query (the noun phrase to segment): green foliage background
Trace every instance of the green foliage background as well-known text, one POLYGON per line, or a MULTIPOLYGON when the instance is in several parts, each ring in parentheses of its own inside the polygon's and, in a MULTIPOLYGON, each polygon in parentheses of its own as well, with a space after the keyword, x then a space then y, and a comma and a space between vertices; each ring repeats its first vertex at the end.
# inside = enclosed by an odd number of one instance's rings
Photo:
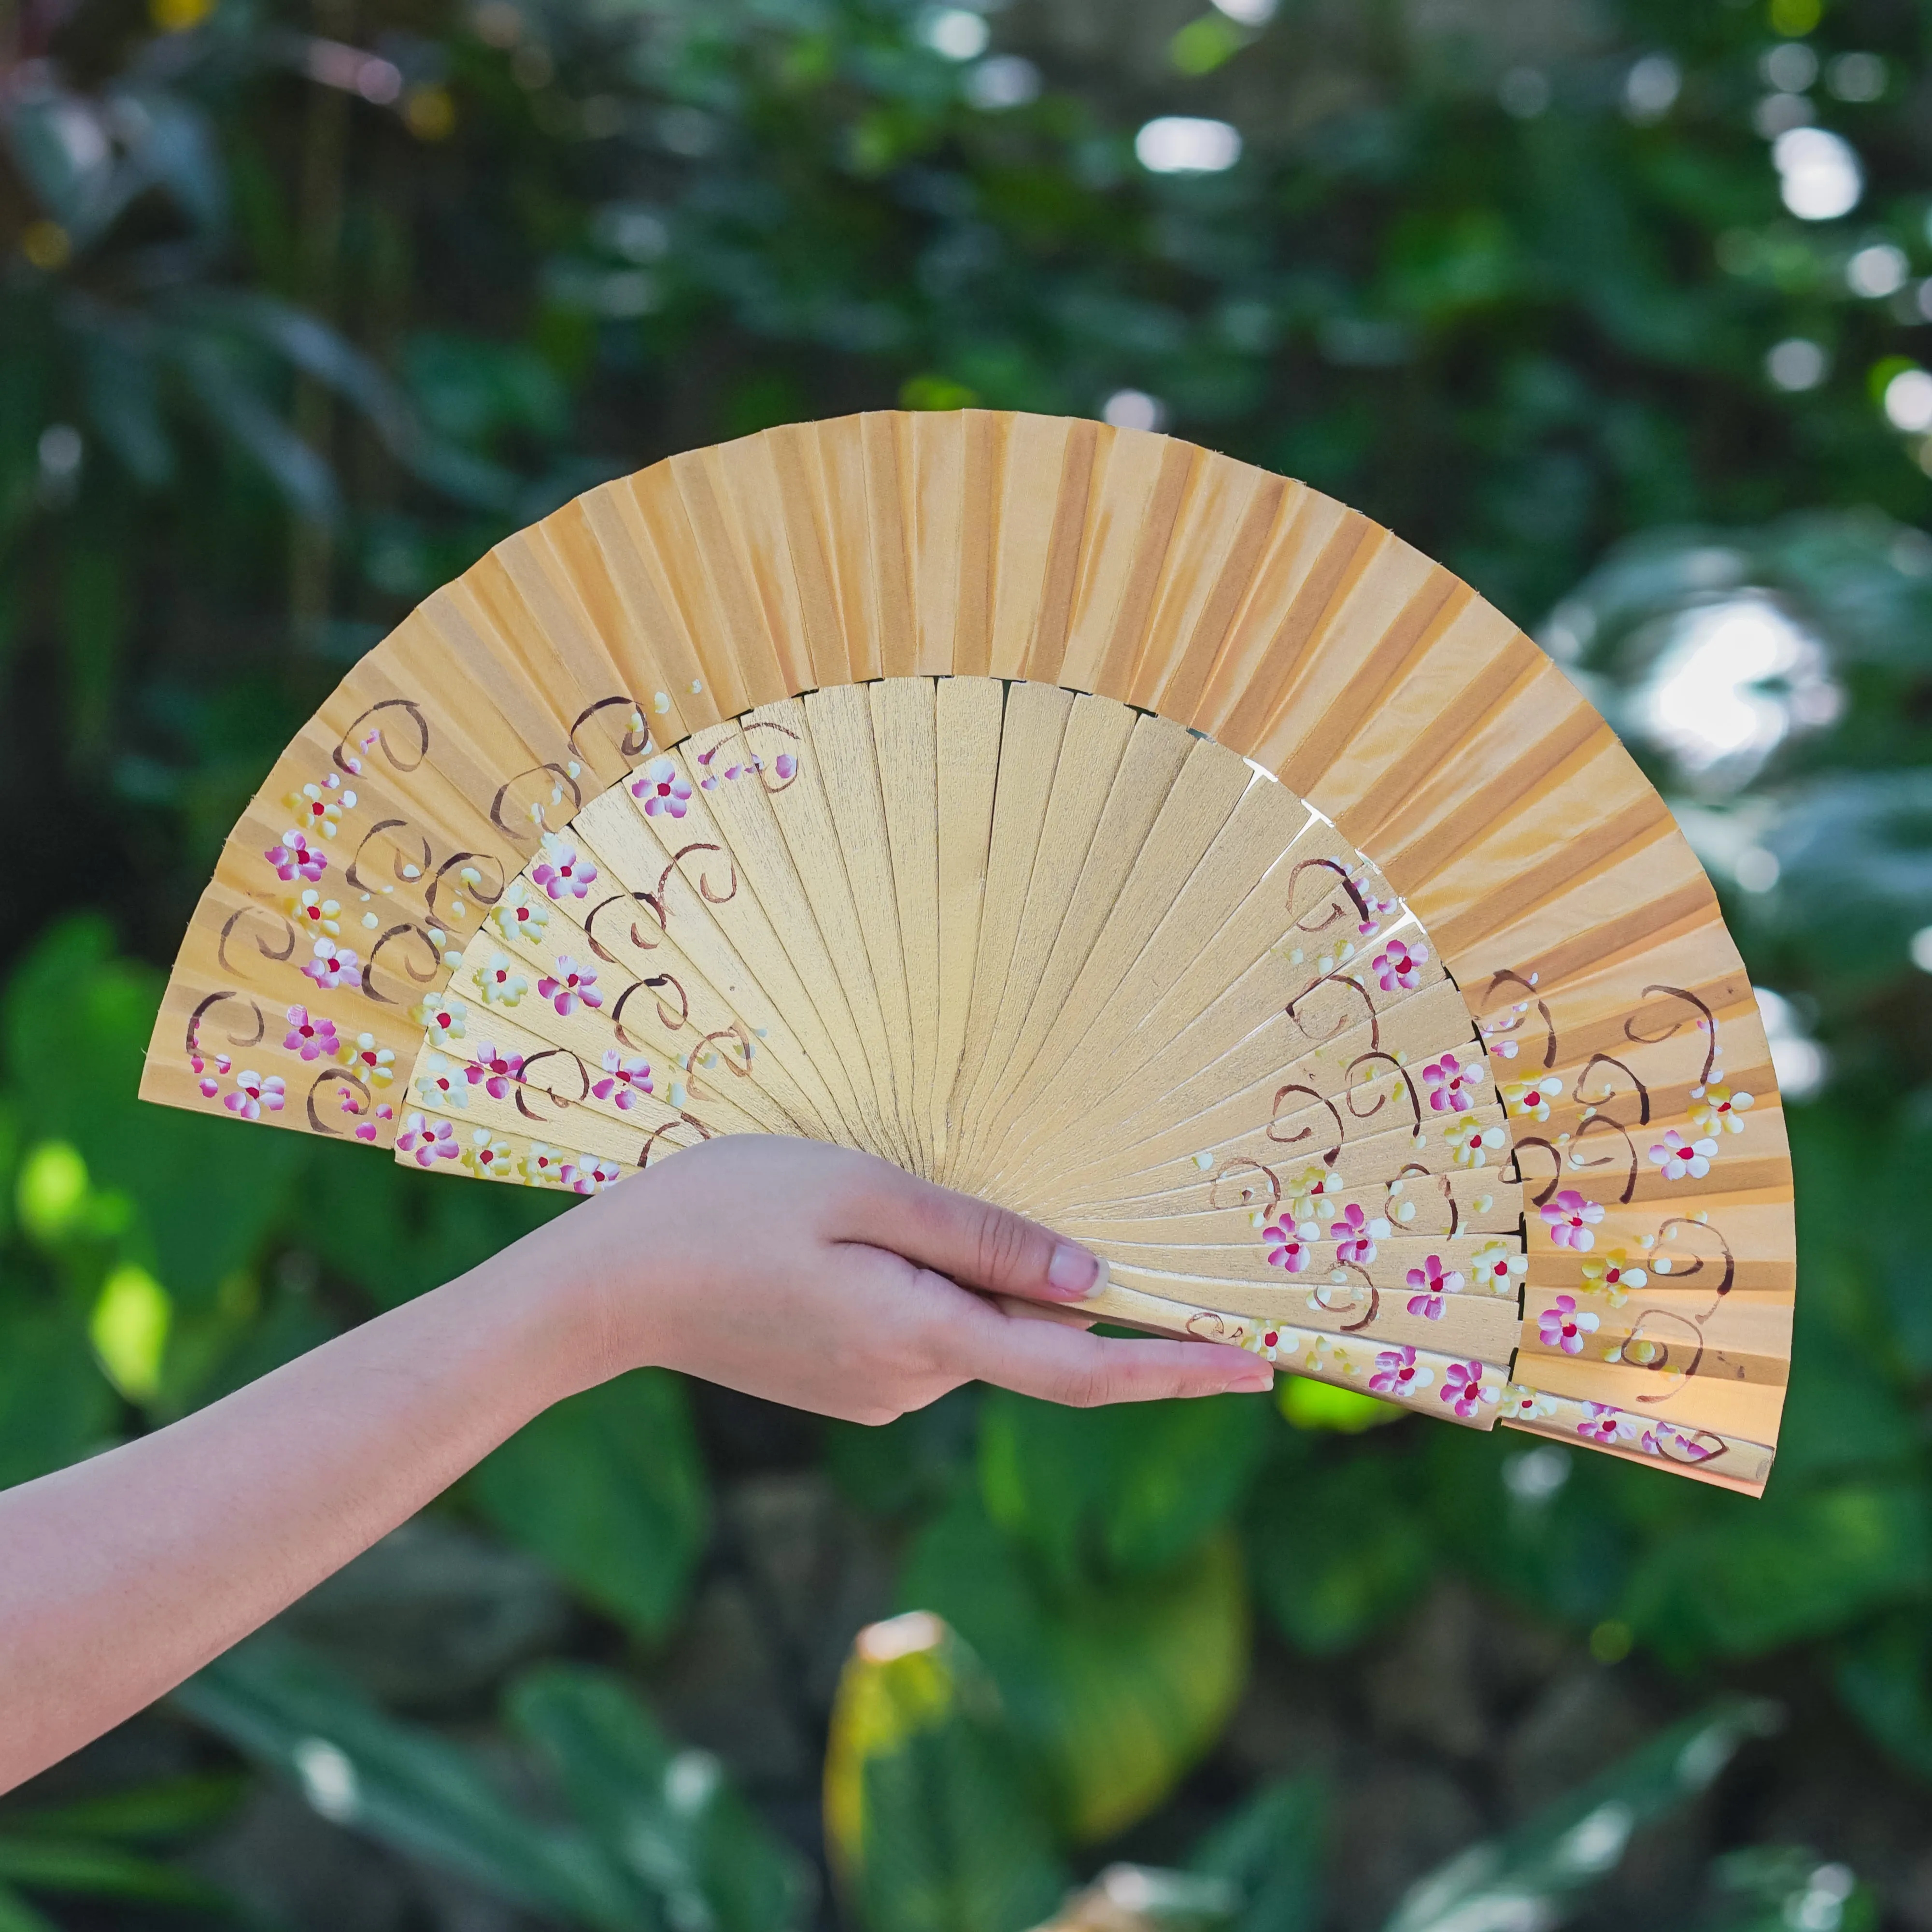
MULTIPOLYGON (((473 1262, 548 1210, 507 1190, 450 1188, 345 1150, 140 1108, 131 1096, 163 966, 221 838, 272 756, 340 673, 420 596, 577 490, 674 451, 788 419, 896 404, 1094 412, 1122 389, 1155 398, 1168 427, 1340 494, 1448 563, 1545 640, 1628 733, 1706 855, 1753 970, 1824 1076, 1792 1108, 1803 1285, 1784 1451, 1760 1505, 1598 1460, 1408 1425, 1348 1436, 1235 1401, 1117 1417, 968 1395, 882 1432, 778 1430, 777 1462, 824 1469, 893 1560, 892 1600, 942 1612, 990 1677, 1029 1796, 1024 1858, 958 1923, 1000 1927, 1070 1850, 1117 1834, 1166 1798, 1240 1704, 1253 1646, 1350 1666, 1446 1578, 1667 1682, 1771 1681, 1868 1744, 1919 1803, 1932 1777, 1932 1299, 1919 1222, 1932 1145, 1932 445, 1888 418, 1888 385, 1932 358, 1932 13, 1909 1, 1283 2, 1252 25, 1177 0, 1018 0, 986 16, 988 50, 952 58, 935 11, 891 0, 13 0, 0 32, 0 800, 14 825, 0 1092, 0 1480, 20 1480, 179 1414, 473 1262), (1768 671, 1753 700, 1794 727, 1765 757, 1699 766, 1659 732, 1650 696, 1688 619, 1742 602, 1786 617, 1814 655, 1768 671), (1795 116, 1839 131, 1863 167, 1856 207, 1814 223, 1785 209, 1769 136, 1795 116), (1171 112, 1226 118, 1245 145, 1224 173, 1155 176, 1136 160, 1136 128, 1171 112), (1793 338, 1816 345, 1818 381, 1780 388, 1766 357, 1793 338)), ((687 1628, 732 1450, 676 1378, 642 1374, 564 1406, 494 1456, 441 1510, 472 1564, 531 1558, 568 1607, 478 1673, 464 1708, 550 1796, 530 1816, 441 1732, 398 1731, 369 1696, 410 1700, 366 1655, 360 1690, 274 1640, 184 1693, 158 1781, 35 1802, 0 1851, 1 1924, 97 1893, 212 1913, 175 1855, 244 1801, 243 1761, 296 1782, 315 1809, 547 1916, 590 1924, 776 1924, 812 1909, 804 1869, 638 1702, 635 1681, 687 1628)), ((1312 1832, 1307 1804, 1265 1793, 1215 1842, 1239 1865, 1243 1832, 1312 1832)), ((1736 1868, 1735 1900, 1783 1898, 1768 1865, 1736 1868)))

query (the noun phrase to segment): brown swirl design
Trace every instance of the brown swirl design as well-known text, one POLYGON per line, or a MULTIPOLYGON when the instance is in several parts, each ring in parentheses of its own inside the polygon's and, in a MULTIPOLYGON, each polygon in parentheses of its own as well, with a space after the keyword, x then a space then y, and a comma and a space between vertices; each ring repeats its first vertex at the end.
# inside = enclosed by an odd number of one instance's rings
POLYGON ((1377 1095, 1373 1106, 1364 1112, 1355 1104, 1359 1094, 1368 1090, 1382 1075, 1372 1072, 1358 1086, 1354 1078, 1358 1070, 1382 1062, 1396 1076, 1411 1103, 1414 1130, 1419 1132, 1422 1125, 1419 1097, 1407 1070, 1391 1054, 1378 1050, 1357 1056, 1346 1067, 1344 1075, 1349 1113, 1356 1120, 1372 1119, 1393 1097, 1390 1095, 1377 1095))
POLYGON ((363 749, 364 727, 377 718, 376 744, 393 770, 404 773, 413 772, 423 763, 429 746, 430 733, 420 706, 412 700, 398 698, 381 700, 362 713, 344 732, 332 753, 333 762, 345 773, 352 773, 356 768, 349 761, 352 740, 358 754, 363 749), (399 726, 406 722, 415 743, 406 757, 399 754, 388 734, 392 725, 399 726))
POLYGON ((1550 1008, 1535 986, 1519 973, 1507 969, 1496 972, 1480 996, 1481 1004, 1476 1016, 1480 1035, 1486 1042, 1521 1030, 1525 1016, 1513 1012, 1493 1026, 1488 1023, 1487 1014, 1500 1002, 1498 997, 1511 986, 1520 988, 1528 1000, 1534 1000, 1535 1009, 1544 1024, 1545 1036, 1540 1064, 1546 1072, 1553 1070, 1558 1058, 1558 1040, 1550 1008))
POLYGON ((232 989, 224 989, 206 996, 198 1003, 188 1019, 184 1034, 184 1051, 191 1057, 201 1054, 200 1030, 204 1018, 217 1006, 226 1002, 236 1001, 245 1004, 253 1015, 255 1024, 253 1034, 230 1034, 226 1036, 227 1044, 244 1050, 261 1043, 266 1036, 266 1021, 260 1005, 254 998, 232 989))
MULTIPOLYGON (((677 1124, 667 1123, 652 1130, 644 1140, 635 1164, 640 1169, 646 1168, 661 1143, 668 1143, 668 1150, 672 1151, 692 1143, 681 1143, 670 1138, 677 1124)), ((712 1137, 709 1130, 692 1114, 686 1111, 679 1115, 679 1122, 692 1129, 702 1142, 712 1137)))
POLYGON ((507 875, 500 860, 491 854, 464 850, 452 854, 437 867, 425 896, 426 907, 433 916, 437 914, 437 897, 450 873, 458 872, 454 896, 464 895, 481 906, 493 906, 500 901, 507 886, 507 875), (459 870, 465 866, 477 871, 479 876, 473 883, 461 880, 459 870), (485 868, 494 875, 494 885, 490 884, 485 868))
POLYGON ((254 919, 271 922, 272 928, 278 929, 279 949, 261 933, 241 932, 243 940, 252 939, 260 956, 274 964, 286 963, 294 956, 298 936, 296 927, 285 916, 268 908, 252 904, 242 907, 228 916, 221 927, 217 944, 217 959, 224 970, 241 976, 242 970, 228 956, 230 939, 244 927, 244 922, 254 919))
POLYGON ((355 1096, 356 1105, 338 1108, 358 1120, 368 1116, 374 1101, 368 1084, 352 1071, 338 1067, 323 1070, 311 1083, 305 1098, 305 1109, 310 1130, 319 1135, 331 1137, 344 1137, 343 1129, 326 1123, 318 1110, 318 1100, 325 1088, 344 1087, 355 1096))
POLYGON ((1370 1025, 1371 1050, 1379 1048, 1379 1018, 1372 999, 1360 981, 1352 976, 1337 971, 1317 979, 1288 1004, 1283 1011, 1307 1040, 1317 1046, 1325 1043, 1346 1031, 1351 1022, 1346 1008, 1337 1012, 1334 1024, 1319 1034, 1312 1030, 1300 1010, 1324 988, 1347 987, 1361 999, 1370 1025))
POLYGON ((1334 859, 1302 860, 1291 871, 1286 902, 1292 930, 1310 933, 1322 932, 1339 920, 1346 919, 1351 905, 1360 924, 1370 923, 1369 910, 1360 890, 1348 877, 1346 868, 1334 859), (1307 913, 1297 914, 1304 876, 1311 872, 1331 874, 1336 884, 1322 885, 1322 891, 1307 913), (1313 917, 1314 911, 1326 907, 1326 914, 1317 922, 1313 917))
POLYGON ((1608 1106, 1616 1096, 1612 1082, 1606 1070, 1604 1078, 1604 1091, 1601 1096, 1594 1100, 1582 1090, 1598 1068, 1615 1069, 1630 1082, 1640 1107, 1638 1126, 1648 1125, 1652 1116, 1649 1091, 1645 1082, 1623 1060, 1600 1052, 1593 1054, 1577 1079, 1574 1093, 1574 1100, 1583 1105, 1601 1108, 1608 1106))
MULTIPOLYGON (((660 903, 650 894, 640 892, 615 893, 598 902, 585 918, 584 929, 593 952, 608 964, 620 964, 618 956, 604 944, 596 930, 597 918, 612 906, 628 903, 646 906, 656 916, 661 932, 666 928, 664 915, 660 903)), ((640 952, 656 950, 658 941, 645 936, 634 917, 629 925, 628 943, 640 952)))
MULTIPOLYGON (((606 710, 622 706, 629 715, 644 717, 646 708, 628 695, 617 694, 597 700, 580 712, 573 722, 568 736, 568 748, 580 759, 586 756, 578 740, 579 733, 592 718, 606 710)), ((650 735, 647 724, 641 728, 627 728, 618 744, 619 754, 627 760, 634 760, 650 748, 650 735)))
POLYGON ((1279 1178, 1271 1168, 1248 1156, 1236 1156, 1217 1170, 1208 1181, 1208 1198, 1210 1207, 1219 1210, 1236 1205, 1244 1208, 1251 1205, 1254 1190, 1244 1186, 1239 1203, 1230 1203, 1220 1198, 1217 1190, 1223 1181, 1232 1180, 1238 1174, 1250 1172, 1262 1176, 1267 1183, 1270 1206, 1279 1206, 1284 1192, 1279 1178))
POLYGON ((413 922, 403 921, 387 928, 376 939, 361 974, 362 989, 365 996, 380 1004, 398 1004, 436 981, 443 969, 440 951, 427 932, 413 922), (412 943, 421 949, 428 963, 422 971, 406 956, 400 961, 400 970, 409 984, 400 996, 382 991, 376 983, 376 970, 386 951, 398 942, 412 943))
POLYGON ((1640 1169, 1636 1149, 1625 1126, 1610 1115, 1599 1113, 1582 1122, 1570 1138, 1568 1163, 1572 1169, 1580 1172, 1614 1166, 1614 1153, 1591 1160, 1581 1158, 1578 1150, 1585 1140, 1598 1130, 1615 1132, 1622 1138, 1628 1155, 1628 1175, 1618 1200, 1626 1205, 1633 1199, 1640 1169))
MULTIPOLYGON (((1460 1209, 1450 1180, 1447 1175, 1430 1175, 1426 1168, 1417 1162, 1404 1165, 1394 1180, 1385 1182, 1385 1215, 1394 1222, 1394 1216, 1386 1210, 1393 1208, 1397 1200, 1396 1186, 1417 1177, 1434 1181, 1448 1210, 1448 1226, 1442 1233, 1442 1238, 1454 1238, 1460 1228, 1460 1209)), ((1427 1232, 1406 1222, 1396 1224, 1401 1233, 1420 1234, 1427 1232)), ((1405 1193, 1402 1198, 1414 1198, 1405 1193)))
POLYGON ((526 1094, 531 1085, 540 1086, 542 1094, 560 1113, 588 1098, 591 1083, 583 1060, 574 1053, 562 1048, 550 1048, 530 1055, 524 1060, 515 1096, 515 1105, 523 1117, 539 1124, 548 1124, 527 1102, 526 1094), (538 1081, 534 1070, 544 1060, 567 1060, 574 1070, 580 1082, 580 1092, 574 1096, 560 1093, 548 1078, 538 1081))
POLYGON ((1346 1127, 1342 1116, 1330 1100, 1309 1085, 1292 1083, 1279 1089, 1274 1097, 1265 1131, 1268 1139, 1278 1144, 1293 1146, 1314 1137, 1314 1130, 1306 1126, 1294 1134, 1285 1136, 1276 1132, 1282 1114, 1282 1103, 1289 1095, 1304 1094, 1327 1108, 1335 1124, 1336 1141, 1319 1156, 1327 1165, 1333 1166, 1346 1138, 1346 1127))
MULTIPOLYGON (((1712 1008, 1701 998, 1688 989, 1658 982, 1645 987, 1640 997, 1647 1001, 1654 995, 1687 1005, 1700 1016, 1707 1044, 1696 1084, 1708 1084, 1716 1062, 1719 1026, 1712 1008)), ((1684 1024, 1690 1023, 1687 1016, 1669 1022, 1659 1033, 1648 1034, 1637 1030, 1638 1014, 1634 1014, 1624 1019, 1625 1036, 1637 1043, 1656 1045, 1675 1036, 1684 1024)))
POLYGON ((430 841, 405 817, 381 819, 368 828, 345 870, 345 880, 351 887, 363 892, 383 892, 387 884, 379 879, 364 878, 361 869, 376 842, 386 838, 390 850, 390 872, 394 883, 413 891, 422 891, 434 863, 430 841))
POLYGON ((563 765, 546 762, 515 774, 499 787, 490 806, 488 818, 512 843, 521 846, 538 842, 538 823, 524 816, 513 825, 503 817, 504 808, 518 787, 530 780, 542 780, 547 776, 554 782, 547 788, 567 788, 570 796, 570 808, 566 819, 574 818, 584 803, 581 788, 563 765))
POLYGON ((612 1025, 620 1040, 626 1046, 637 1048, 643 1045, 627 1035, 622 1023, 624 1009, 632 996, 641 990, 657 993, 658 988, 668 986, 676 992, 680 1007, 675 1015, 669 1010, 660 993, 657 1003, 660 1024, 667 1032, 675 1032, 689 1022, 689 997, 674 976, 667 974, 654 976, 627 986, 614 1004, 611 1011, 612 1025))

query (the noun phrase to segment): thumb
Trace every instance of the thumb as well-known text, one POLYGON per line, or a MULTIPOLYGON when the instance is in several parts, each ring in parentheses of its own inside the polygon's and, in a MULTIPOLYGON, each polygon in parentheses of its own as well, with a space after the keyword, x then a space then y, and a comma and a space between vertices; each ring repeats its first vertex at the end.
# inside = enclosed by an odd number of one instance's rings
POLYGON ((1088 1250, 1013 1212, 983 1200, 938 1186, 882 1162, 856 1197, 842 1238, 887 1249, 963 1286, 994 1294, 1060 1303, 1084 1301, 1104 1290, 1108 1280, 1105 1264, 1088 1250))

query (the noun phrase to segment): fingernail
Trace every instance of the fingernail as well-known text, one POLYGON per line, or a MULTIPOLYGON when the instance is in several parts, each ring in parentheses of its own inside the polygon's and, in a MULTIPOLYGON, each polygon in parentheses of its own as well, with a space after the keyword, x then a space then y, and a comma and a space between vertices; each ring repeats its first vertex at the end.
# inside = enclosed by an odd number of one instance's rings
POLYGON ((1274 1382, 1274 1373, 1270 1369, 1261 1369, 1246 1372, 1225 1384, 1223 1392, 1232 1394, 1264 1393, 1271 1390, 1274 1382))
POLYGON ((1048 1270, 1048 1284, 1057 1298, 1072 1300, 1090 1299, 1100 1292, 1107 1284, 1106 1264, 1085 1249, 1064 1242, 1055 1246, 1048 1270))

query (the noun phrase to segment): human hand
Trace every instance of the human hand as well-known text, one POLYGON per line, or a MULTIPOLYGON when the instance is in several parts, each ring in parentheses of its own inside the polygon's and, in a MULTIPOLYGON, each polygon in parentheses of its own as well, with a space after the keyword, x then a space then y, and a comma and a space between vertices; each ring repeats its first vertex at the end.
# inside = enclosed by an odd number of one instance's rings
POLYGON ((586 1380, 596 1381, 646 1363, 668 1366, 758 1396, 854 1422, 884 1423, 974 1379, 1078 1406, 1267 1389, 1273 1379, 1268 1365, 1235 1348, 1207 1342, 1098 1338, 1066 1318, 1100 1283, 1099 1264, 1088 1251, 1012 1213, 912 1177, 881 1158, 814 1142, 734 1136, 711 1141, 617 1184, 533 1236, 510 1264, 540 1262, 586 1337, 586 1380), (986 1296, 1054 1309, 1058 1321, 1024 1318, 986 1296))

